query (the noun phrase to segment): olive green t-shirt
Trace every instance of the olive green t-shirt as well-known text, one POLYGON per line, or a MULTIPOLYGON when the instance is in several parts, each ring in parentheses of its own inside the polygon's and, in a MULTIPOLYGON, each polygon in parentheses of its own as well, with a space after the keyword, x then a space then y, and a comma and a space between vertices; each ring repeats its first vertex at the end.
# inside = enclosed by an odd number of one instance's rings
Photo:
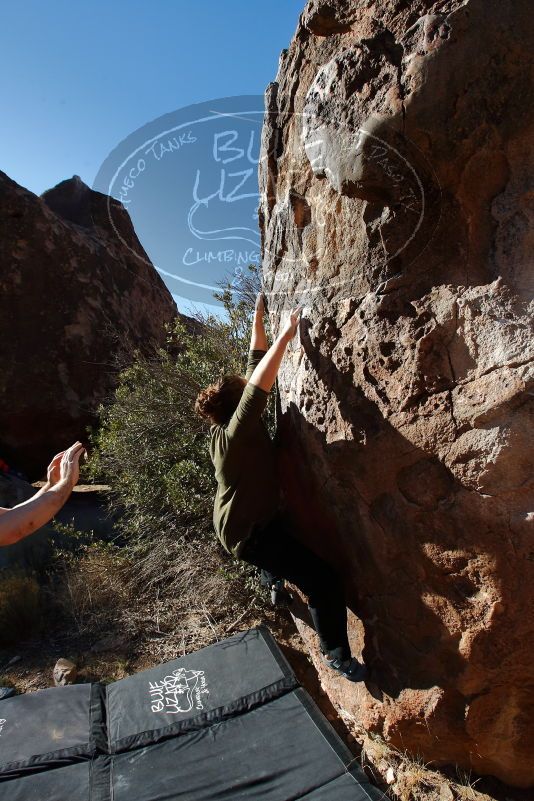
MULTIPOLYGON (((262 417, 267 404, 268 394, 265 390, 247 383, 235 412, 226 425, 211 425, 210 455, 214 465, 217 485, 213 514, 214 528, 222 544, 229 553, 239 556, 254 524, 265 522, 275 514, 279 505, 279 489, 274 446, 262 417)), ((247 381, 266 352, 262 350, 254 350, 249 353, 246 375, 247 381)))

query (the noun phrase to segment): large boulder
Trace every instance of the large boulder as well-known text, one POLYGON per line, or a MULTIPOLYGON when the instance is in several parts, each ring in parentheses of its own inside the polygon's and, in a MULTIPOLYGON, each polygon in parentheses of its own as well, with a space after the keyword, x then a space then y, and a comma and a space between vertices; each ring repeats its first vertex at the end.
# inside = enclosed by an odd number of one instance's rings
MULTIPOLYGON (((463 1, 313 0, 306 5, 289 48, 282 52, 276 81, 267 87, 260 170, 262 249, 265 286, 273 325, 298 301, 305 305, 300 337, 281 370, 281 463, 288 497, 303 538, 339 568, 349 596, 351 643, 373 672, 367 688, 330 677, 317 659, 325 686, 335 702, 367 728, 428 761, 455 763, 524 788, 534 784, 534 549, 532 266, 534 79, 534 18, 529 0, 463 1)), ((316 657, 316 642, 309 629, 301 626, 316 657)))
POLYGON ((90 189, 76 176, 37 197, 0 172, 0 457, 24 471, 30 479, 40 478, 53 454, 78 438, 85 438, 87 425, 94 423, 96 408, 112 393, 118 367, 128 361, 136 348, 146 353, 165 342, 164 324, 176 315, 175 302, 139 242, 127 212, 118 202, 90 189), (107 205, 113 205, 113 224, 107 205))

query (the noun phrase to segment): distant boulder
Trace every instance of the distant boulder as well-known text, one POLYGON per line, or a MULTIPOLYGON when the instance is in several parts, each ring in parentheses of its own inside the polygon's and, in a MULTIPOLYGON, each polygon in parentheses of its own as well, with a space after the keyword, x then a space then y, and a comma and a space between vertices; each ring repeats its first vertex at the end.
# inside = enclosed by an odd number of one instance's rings
POLYGON ((176 304, 139 242, 127 211, 116 201, 90 189, 76 175, 38 197, 0 172, 0 456, 33 479, 41 477, 50 458, 61 448, 86 435, 87 426, 95 422, 96 409, 114 390, 118 364, 127 362, 136 348, 147 354, 165 341, 164 324, 177 316, 176 304), (113 226, 108 215, 108 203, 113 207, 113 226))

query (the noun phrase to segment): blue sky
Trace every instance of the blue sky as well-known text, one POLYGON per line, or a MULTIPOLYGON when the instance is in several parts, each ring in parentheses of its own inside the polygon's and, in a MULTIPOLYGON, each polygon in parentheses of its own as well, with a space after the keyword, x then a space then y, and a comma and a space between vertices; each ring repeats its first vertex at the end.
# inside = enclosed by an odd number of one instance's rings
POLYGON ((90 186, 109 153, 131 132, 160 116, 187 105, 225 96, 261 94, 276 74, 280 51, 289 44, 306 0, 269 0, 268 4, 254 0, 200 0, 196 4, 179 0, 155 0, 150 3, 137 0, 26 0, 22 3, 0 0, 0 96, 3 115, 0 130, 1 169, 19 183, 37 194, 76 173, 90 186))

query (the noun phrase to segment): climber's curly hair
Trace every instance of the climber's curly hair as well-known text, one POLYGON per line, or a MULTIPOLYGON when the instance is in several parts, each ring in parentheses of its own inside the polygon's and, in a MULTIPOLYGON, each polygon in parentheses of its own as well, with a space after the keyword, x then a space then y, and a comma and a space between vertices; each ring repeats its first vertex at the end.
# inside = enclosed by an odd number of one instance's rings
POLYGON ((226 375, 200 392, 195 403, 195 412, 199 415, 213 424, 226 424, 229 420, 237 407, 247 381, 242 375, 226 375))

